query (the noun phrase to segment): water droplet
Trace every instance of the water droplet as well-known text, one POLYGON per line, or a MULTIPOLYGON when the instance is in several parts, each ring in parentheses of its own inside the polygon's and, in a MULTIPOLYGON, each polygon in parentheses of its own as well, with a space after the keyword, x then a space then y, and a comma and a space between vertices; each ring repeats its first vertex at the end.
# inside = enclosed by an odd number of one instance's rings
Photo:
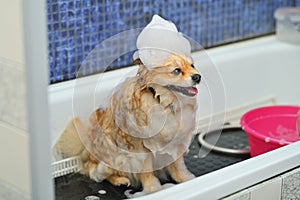
POLYGON ((268 137, 266 137, 265 140, 266 143, 269 143, 270 142, 270 138, 268 137))
POLYGON ((144 195, 149 194, 147 192, 143 191, 132 193, 132 191, 133 190, 129 189, 125 191, 124 194, 127 198, 133 198, 140 197, 144 195))
POLYGON ((239 143, 238 146, 240 148, 245 146, 243 143, 239 143))
POLYGON ((280 139, 279 143, 280 145, 284 145, 285 144, 285 140, 284 139, 280 139))
POLYGON ((208 151, 203 148, 202 147, 199 151, 198 156, 200 158, 204 158, 208 155, 209 151, 208 151))
POLYGON ((128 198, 129 194, 130 196, 132 191, 131 189, 127 189, 129 190, 124 191, 124 193, 128 198))
POLYGON ((105 191, 107 190, 99 190, 98 193, 103 195, 104 194, 108 193, 105 191))
POLYGON ((100 198, 96 196, 90 195, 92 196, 89 196, 85 197, 85 200, 100 200, 100 198))

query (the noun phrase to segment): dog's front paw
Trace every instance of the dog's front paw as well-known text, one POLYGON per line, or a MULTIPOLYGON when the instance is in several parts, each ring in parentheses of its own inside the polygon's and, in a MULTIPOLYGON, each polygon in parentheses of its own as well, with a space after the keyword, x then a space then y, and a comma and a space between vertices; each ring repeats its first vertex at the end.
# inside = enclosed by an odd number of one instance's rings
POLYGON ((111 183, 116 186, 120 186, 123 185, 127 186, 127 187, 131 185, 131 184, 130 180, 126 177, 120 176, 111 176, 106 179, 111 183))
POLYGON ((162 189, 162 187, 160 182, 158 178, 154 176, 154 174, 150 172, 151 173, 148 173, 142 174, 141 180, 143 188, 143 191, 147 193, 150 193, 158 191, 162 189))
POLYGON ((188 170, 185 170, 172 174, 172 178, 178 183, 186 182, 187 181, 191 180, 195 178, 195 175, 188 171, 188 170))
POLYGON ((191 180, 195 178, 195 175, 189 172, 182 174, 181 177, 179 177, 178 183, 187 181, 191 180))
POLYGON ((178 183, 182 183, 183 182, 188 181, 195 178, 195 175, 190 172, 186 167, 184 163, 183 157, 181 157, 173 163, 168 167, 168 170, 170 174, 173 179, 174 180, 178 183))
POLYGON ((156 192, 162 189, 162 187, 159 181, 158 180, 156 181, 157 180, 153 181, 147 183, 143 186, 144 190, 142 190, 148 193, 156 192))

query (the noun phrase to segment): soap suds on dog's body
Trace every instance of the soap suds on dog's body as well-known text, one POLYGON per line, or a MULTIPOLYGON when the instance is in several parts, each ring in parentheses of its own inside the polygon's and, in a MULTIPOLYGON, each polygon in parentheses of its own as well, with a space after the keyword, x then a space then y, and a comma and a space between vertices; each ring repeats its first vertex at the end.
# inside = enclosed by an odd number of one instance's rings
MULTIPOLYGON (((193 179, 195 176, 186 168, 183 157, 187 151, 192 139, 195 128, 196 118, 198 89, 195 87, 201 82, 201 76, 193 64, 190 54, 190 44, 177 30, 175 25, 155 15, 152 22, 142 32, 136 55, 139 63, 139 68, 135 77, 128 78, 114 90, 107 108, 98 109, 90 116, 90 125, 83 131, 67 128, 63 134, 69 133, 60 144, 67 144, 67 138, 75 134, 79 135, 82 148, 68 146, 68 148, 77 148, 78 151, 67 151, 69 156, 80 156, 84 165, 82 172, 94 180, 99 182, 106 179, 115 186, 121 185, 134 186, 141 184, 145 192, 154 192, 163 188, 159 180, 168 174, 175 182, 179 183, 193 179), (182 51, 177 44, 174 49, 159 48, 160 43, 154 40, 145 41, 146 38, 142 39, 143 35, 153 32, 159 26, 166 24, 169 30, 160 30, 160 33, 170 34, 176 38, 178 44, 184 43, 182 51), (154 52, 158 55, 161 50, 168 52, 168 56, 162 60, 152 59, 150 55, 154 52), (161 169, 161 173, 153 173, 161 169)), ((56 145, 57 149, 63 148, 62 154, 66 148, 56 145)), ((161 39, 161 35, 155 39, 161 39)), ((175 41, 169 41, 172 45, 175 41)), ((80 122, 71 122, 75 124, 80 122)), ((164 41, 164 45, 168 42, 164 41)))

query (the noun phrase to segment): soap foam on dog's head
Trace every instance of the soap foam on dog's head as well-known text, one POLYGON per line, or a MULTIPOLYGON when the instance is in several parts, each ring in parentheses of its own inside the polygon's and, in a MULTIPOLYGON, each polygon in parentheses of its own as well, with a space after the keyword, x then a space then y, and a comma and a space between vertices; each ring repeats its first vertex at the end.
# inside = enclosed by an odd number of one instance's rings
POLYGON ((148 24, 138 36, 136 45, 138 49, 133 56, 134 60, 139 58, 145 66, 149 69, 158 66, 162 65, 165 61, 169 59, 172 54, 178 55, 184 58, 192 65, 191 52, 191 47, 190 43, 177 29, 174 23, 166 20, 157 15, 154 15, 151 22, 148 24))

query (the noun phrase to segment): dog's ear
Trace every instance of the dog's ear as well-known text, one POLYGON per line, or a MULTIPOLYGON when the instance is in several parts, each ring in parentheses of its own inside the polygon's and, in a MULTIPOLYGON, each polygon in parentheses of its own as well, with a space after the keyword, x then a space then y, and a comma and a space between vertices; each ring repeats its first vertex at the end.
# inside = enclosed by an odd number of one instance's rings
POLYGON ((148 70, 144 65, 140 65, 138 70, 137 74, 139 77, 143 77, 148 71, 148 70))
POLYGON ((136 65, 143 65, 142 61, 138 58, 139 59, 134 60, 133 64, 136 65))
POLYGON ((137 59, 133 62, 135 65, 139 65, 139 68, 137 72, 137 76, 139 77, 139 82, 142 84, 144 84, 145 78, 144 80, 144 75, 149 71, 139 58, 137 59))

